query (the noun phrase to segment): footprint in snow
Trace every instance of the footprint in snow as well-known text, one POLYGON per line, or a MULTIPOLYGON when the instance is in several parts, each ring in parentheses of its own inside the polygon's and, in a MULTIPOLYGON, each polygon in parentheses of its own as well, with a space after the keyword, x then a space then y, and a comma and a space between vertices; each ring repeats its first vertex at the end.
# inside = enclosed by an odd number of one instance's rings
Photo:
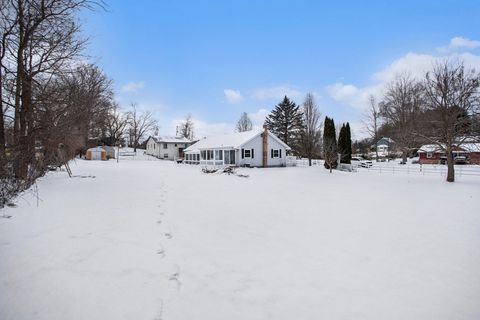
POLYGON ((164 236, 169 239, 172 239, 173 237, 171 233, 164 233, 164 236))

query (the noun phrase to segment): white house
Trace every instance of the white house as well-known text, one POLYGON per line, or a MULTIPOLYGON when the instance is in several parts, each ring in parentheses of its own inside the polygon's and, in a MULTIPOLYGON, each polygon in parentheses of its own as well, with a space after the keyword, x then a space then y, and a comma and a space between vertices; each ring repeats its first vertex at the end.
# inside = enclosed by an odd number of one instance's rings
POLYGON ((191 164, 196 164, 222 166, 226 165, 239 166, 264 167, 277 167, 286 165, 286 152, 292 149, 267 129, 262 130, 254 130, 215 136, 202 139, 184 150, 185 154, 185 162, 191 164))
POLYGON ((147 141, 146 148, 146 154, 154 156, 160 159, 173 160, 179 159, 184 157, 184 150, 193 143, 190 139, 175 137, 170 137, 150 136, 147 141))

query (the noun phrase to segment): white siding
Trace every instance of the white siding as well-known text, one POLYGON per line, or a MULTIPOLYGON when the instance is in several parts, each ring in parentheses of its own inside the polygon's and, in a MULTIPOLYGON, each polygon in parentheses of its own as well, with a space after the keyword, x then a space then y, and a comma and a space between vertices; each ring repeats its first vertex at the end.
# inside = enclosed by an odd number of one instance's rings
MULTIPOLYGON (((253 153, 254 157, 249 159, 247 158, 241 159, 241 149, 237 152, 237 162, 239 166, 248 165, 258 167, 262 167, 262 139, 261 134, 252 140, 241 147, 241 148, 245 149, 253 149, 253 153)), ((268 146, 267 163, 269 167, 286 166, 286 152, 285 147, 276 140, 269 135, 268 140, 268 146), (281 158, 271 158, 271 149, 281 150, 281 158)))
POLYGON ((164 148, 164 143, 160 142, 156 143, 152 137, 147 142, 146 154, 151 155, 157 157, 161 159, 172 160, 179 158, 179 147, 184 149, 190 144, 180 143, 166 143, 168 148, 164 148), (164 156, 167 155, 167 157, 164 156))

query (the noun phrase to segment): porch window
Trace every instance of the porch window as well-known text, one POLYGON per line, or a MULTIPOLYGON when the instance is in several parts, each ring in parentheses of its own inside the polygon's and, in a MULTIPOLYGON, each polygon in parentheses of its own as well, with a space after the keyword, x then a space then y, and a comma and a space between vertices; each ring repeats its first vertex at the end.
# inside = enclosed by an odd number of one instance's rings
POLYGON ((213 150, 207 150, 206 152, 207 156, 206 160, 213 160, 213 150))
POLYGON ((215 160, 223 160, 223 151, 221 150, 215 150, 215 160))
POLYGON ((201 152, 201 158, 202 160, 206 160, 206 152, 207 151, 203 150, 201 152))

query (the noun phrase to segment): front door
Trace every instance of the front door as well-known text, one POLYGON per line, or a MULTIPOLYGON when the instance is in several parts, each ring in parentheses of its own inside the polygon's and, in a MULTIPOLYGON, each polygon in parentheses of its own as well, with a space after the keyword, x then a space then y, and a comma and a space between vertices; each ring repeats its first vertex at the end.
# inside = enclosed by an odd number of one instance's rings
POLYGON ((184 148, 179 148, 178 150, 179 154, 179 158, 184 158, 184 148))
POLYGON ((235 150, 225 150, 224 153, 224 163, 227 165, 235 165, 235 150))

